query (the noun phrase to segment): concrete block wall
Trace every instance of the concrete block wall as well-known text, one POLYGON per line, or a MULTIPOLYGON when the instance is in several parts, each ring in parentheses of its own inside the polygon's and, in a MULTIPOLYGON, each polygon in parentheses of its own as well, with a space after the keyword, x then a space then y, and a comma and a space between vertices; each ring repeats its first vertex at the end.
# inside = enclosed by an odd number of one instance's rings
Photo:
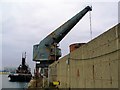
POLYGON ((74 51, 57 61, 51 65, 50 66, 50 80, 51 82, 55 80, 60 82, 59 88, 118 88, 120 85, 118 85, 120 82, 120 60, 120 24, 119 24, 115 26, 91 41, 74 51), (56 74, 56 76, 51 74, 56 74), (56 71, 57 72, 52 72, 52 71, 56 71), (54 68, 55 67, 57 68, 54 68), (54 78, 56 79, 53 79, 54 78))

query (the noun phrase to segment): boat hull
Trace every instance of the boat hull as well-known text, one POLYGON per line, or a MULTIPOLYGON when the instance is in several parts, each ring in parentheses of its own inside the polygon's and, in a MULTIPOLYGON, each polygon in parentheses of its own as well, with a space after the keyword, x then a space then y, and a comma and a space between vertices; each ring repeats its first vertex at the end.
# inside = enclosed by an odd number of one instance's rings
POLYGON ((11 74, 8 76, 10 81, 14 81, 25 82, 29 82, 31 80, 32 76, 31 74, 11 74))

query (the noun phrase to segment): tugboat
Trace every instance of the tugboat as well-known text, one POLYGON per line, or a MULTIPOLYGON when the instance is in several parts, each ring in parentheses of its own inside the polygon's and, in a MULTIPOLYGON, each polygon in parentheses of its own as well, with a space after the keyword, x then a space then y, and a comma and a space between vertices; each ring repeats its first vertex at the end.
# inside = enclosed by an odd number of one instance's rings
POLYGON ((25 61, 26 59, 26 51, 23 57, 23 53, 22 56, 22 64, 20 64, 16 71, 16 73, 12 73, 8 75, 8 76, 11 82, 12 81, 25 82, 29 82, 31 80, 32 76, 31 71, 28 65, 27 66, 25 61))

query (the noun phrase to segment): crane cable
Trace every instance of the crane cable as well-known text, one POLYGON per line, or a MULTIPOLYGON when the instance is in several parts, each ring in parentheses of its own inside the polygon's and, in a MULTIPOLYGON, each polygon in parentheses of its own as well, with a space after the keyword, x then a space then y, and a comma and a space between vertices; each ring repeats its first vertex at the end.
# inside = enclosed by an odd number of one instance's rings
POLYGON ((89 12, 89 16, 90 24, 90 38, 92 41, 92 27, 91 16, 91 12, 89 12))

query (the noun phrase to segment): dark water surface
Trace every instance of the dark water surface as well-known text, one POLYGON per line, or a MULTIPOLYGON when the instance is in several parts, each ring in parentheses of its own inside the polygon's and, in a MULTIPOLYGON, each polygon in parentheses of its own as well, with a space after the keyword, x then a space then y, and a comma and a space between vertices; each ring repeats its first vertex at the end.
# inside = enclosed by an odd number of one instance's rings
POLYGON ((28 82, 10 82, 8 78, 8 75, 0 75, 1 78, 2 76, 2 88, 27 88, 28 82))

